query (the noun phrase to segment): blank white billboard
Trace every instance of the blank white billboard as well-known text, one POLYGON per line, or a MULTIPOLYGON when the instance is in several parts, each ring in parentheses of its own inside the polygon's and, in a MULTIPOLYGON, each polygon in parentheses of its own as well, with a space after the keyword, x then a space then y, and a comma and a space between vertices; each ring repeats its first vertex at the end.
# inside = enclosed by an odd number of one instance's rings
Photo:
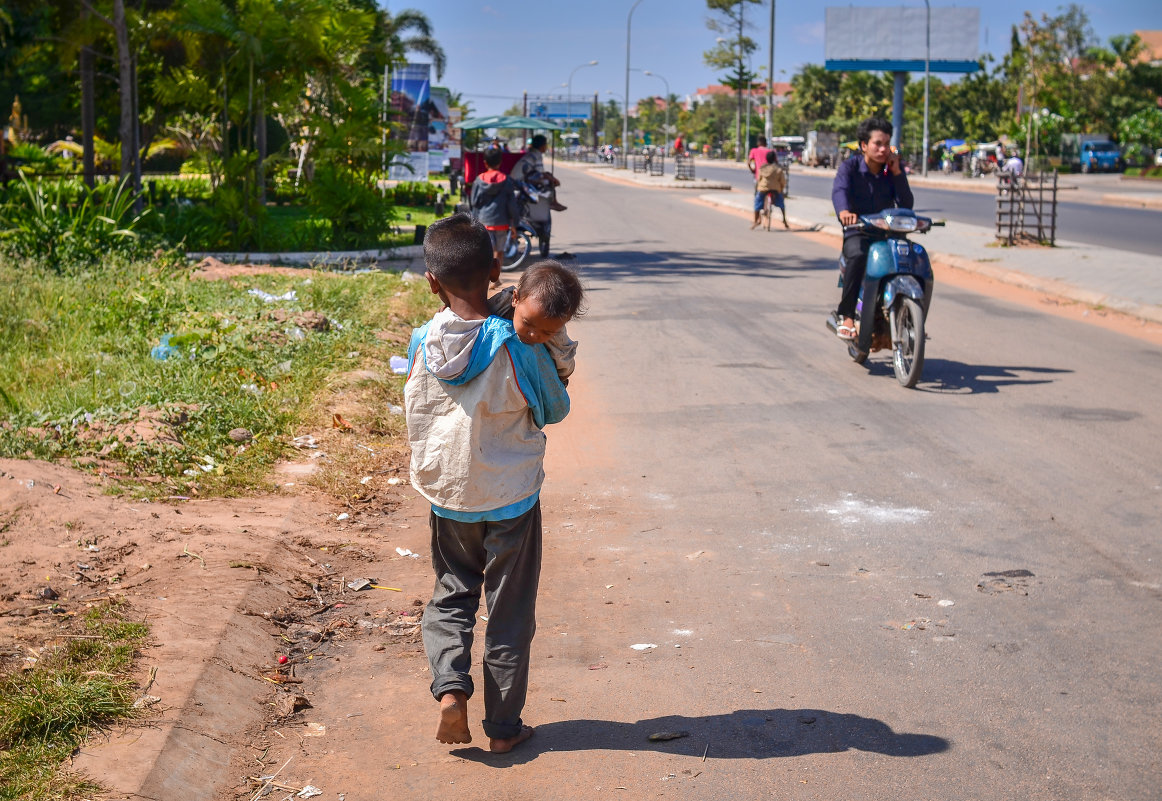
MULTIPOLYGON (((849 7, 826 7, 825 24, 825 58, 829 61, 865 61, 880 62, 923 61, 925 57, 926 10, 922 7, 849 7)), ((955 62, 976 61, 979 56, 980 9, 973 7, 932 7, 931 12, 931 60, 955 62)))

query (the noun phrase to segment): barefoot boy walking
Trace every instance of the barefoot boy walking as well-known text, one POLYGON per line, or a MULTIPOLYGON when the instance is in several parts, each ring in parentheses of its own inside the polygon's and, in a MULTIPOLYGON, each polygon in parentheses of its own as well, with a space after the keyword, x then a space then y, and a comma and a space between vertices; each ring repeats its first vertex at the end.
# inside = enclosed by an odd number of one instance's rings
MULTIPOLYGON (((474 630, 482 585, 489 615, 484 641, 484 728, 492 752, 506 752, 532 736, 532 728, 522 724, 541 559, 541 519, 539 493, 544 477, 545 425, 561 421, 569 412, 569 399, 552 358, 543 345, 522 341, 511 321, 490 315, 487 293, 490 281, 499 278, 488 230, 465 213, 432 223, 424 237, 425 277, 446 306, 414 333, 409 346, 409 372, 404 391, 411 456, 411 485, 433 505, 430 516, 432 561, 437 580, 421 626, 432 675, 431 692, 441 705, 436 738, 443 743, 470 743, 468 701, 474 690, 470 670, 474 630)), ((560 331, 579 308, 582 288, 573 276, 574 284, 527 309, 534 329, 549 334, 560 331)))

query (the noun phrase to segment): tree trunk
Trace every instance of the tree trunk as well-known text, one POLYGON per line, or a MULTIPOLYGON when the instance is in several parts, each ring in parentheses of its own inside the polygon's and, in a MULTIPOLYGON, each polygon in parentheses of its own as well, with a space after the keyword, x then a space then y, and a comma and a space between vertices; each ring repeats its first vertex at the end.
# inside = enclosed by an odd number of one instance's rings
POLYGON ((267 153, 267 142, 265 112, 265 83, 260 79, 257 106, 254 123, 257 155, 256 168, 257 195, 260 205, 266 205, 266 193, 264 163, 267 153))
POLYGON ((131 85, 132 109, 131 124, 133 156, 132 166, 133 182, 133 189, 136 196, 134 204, 136 213, 142 213, 142 166, 139 117, 136 59, 134 56, 131 60, 131 85))
POLYGON ((120 99, 120 121, 119 130, 121 159, 120 164, 120 175, 122 179, 132 174, 135 151, 133 107, 133 72, 124 0, 114 0, 113 7, 114 29, 118 54, 119 95, 120 99))
POLYGON ((224 165, 229 156, 230 151, 229 144, 229 89, 227 71, 226 65, 224 60, 222 67, 223 106, 222 115, 221 149, 220 147, 222 160, 224 165))
POLYGON ((82 99, 81 106, 82 128, 83 166, 84 183, 91 189, 95 184, 95 163, 94 140, 95 126, 94 73, 94 52, 86 45, 80 52, 80 66, 82 99))

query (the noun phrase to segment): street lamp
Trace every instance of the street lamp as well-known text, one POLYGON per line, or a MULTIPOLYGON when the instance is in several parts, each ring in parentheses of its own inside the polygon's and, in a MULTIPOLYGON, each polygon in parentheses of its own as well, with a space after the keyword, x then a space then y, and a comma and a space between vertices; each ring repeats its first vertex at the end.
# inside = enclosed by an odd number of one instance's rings
POLYGON ((579 69, 592 66, 597 66, 598 60, 592 60, 576 67, 571 72, 567 84, 567 114, 568 126, 571 130, 572 126, 571 89, 571 84, 573 76, 579 69))
POLYGON ((631 25, 633 12, 643 0, 635 0, 628 13, 627 18, 626 55, 625 84, 625 95, 626 106, 624 110, 622 144, 623 152, 628 159, 628 99, 630 92, 630 57, 631 25))
POLYGON ((924 110, 923 131, 923 150, 922 154, 923 164, 922 176, 926 178, 928 174, 929 148, 929 95, 930 73, 930 5, 929 0, 925 0, 926 10, 926 45, 925 68, 924 110))
POLYGON ((654 73, 649 70, 644 70, 642 73, 648 76, 657 77, 663 81, 666 88, 665 109, 666 114, 665 140, 665 152, 669 153, 669 148, 670 108, 670 90, 668 82, 666 78, 659 74, 654 73))

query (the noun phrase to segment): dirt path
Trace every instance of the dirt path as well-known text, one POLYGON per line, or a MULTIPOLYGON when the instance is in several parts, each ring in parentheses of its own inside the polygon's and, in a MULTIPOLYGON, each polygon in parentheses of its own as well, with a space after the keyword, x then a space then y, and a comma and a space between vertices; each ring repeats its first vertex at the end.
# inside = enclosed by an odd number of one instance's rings
MULTIPOLYGON (((154 644, 143 657, 139 681, 152 712, 147 722, 97 736, 74 759, 72 768, 96 778, 119 798, 211 798, 222 785, 245 789, 244 769, 230 765, 242 755, 251 763, 252 734, 268 724, 294 717, 295 696, 311 697, 314 678, 341 661, 345 645, 357 642, 392 655, 415 648, 419 606, 429 591, 426 560, 398 555, 396 547, 426 552, 426 524, 411 517, 403 489, 388 487, 358 508, 345 508, 306 488, 250 499, 194 501, 172 505, 113 498, 99 481, 63 466, 3 459, 0 463, 0 588, 0 652, 9 667, 35 658, 41 648, 58 640, 66 619, 107 598, 126 600, 132 617, 150 623, 154 644), (375 578, 404 592, 370 589, 356 594, 343 585, 359 577, 375 578)), ((304 719, 292 728, 307 731, 304 719)))

